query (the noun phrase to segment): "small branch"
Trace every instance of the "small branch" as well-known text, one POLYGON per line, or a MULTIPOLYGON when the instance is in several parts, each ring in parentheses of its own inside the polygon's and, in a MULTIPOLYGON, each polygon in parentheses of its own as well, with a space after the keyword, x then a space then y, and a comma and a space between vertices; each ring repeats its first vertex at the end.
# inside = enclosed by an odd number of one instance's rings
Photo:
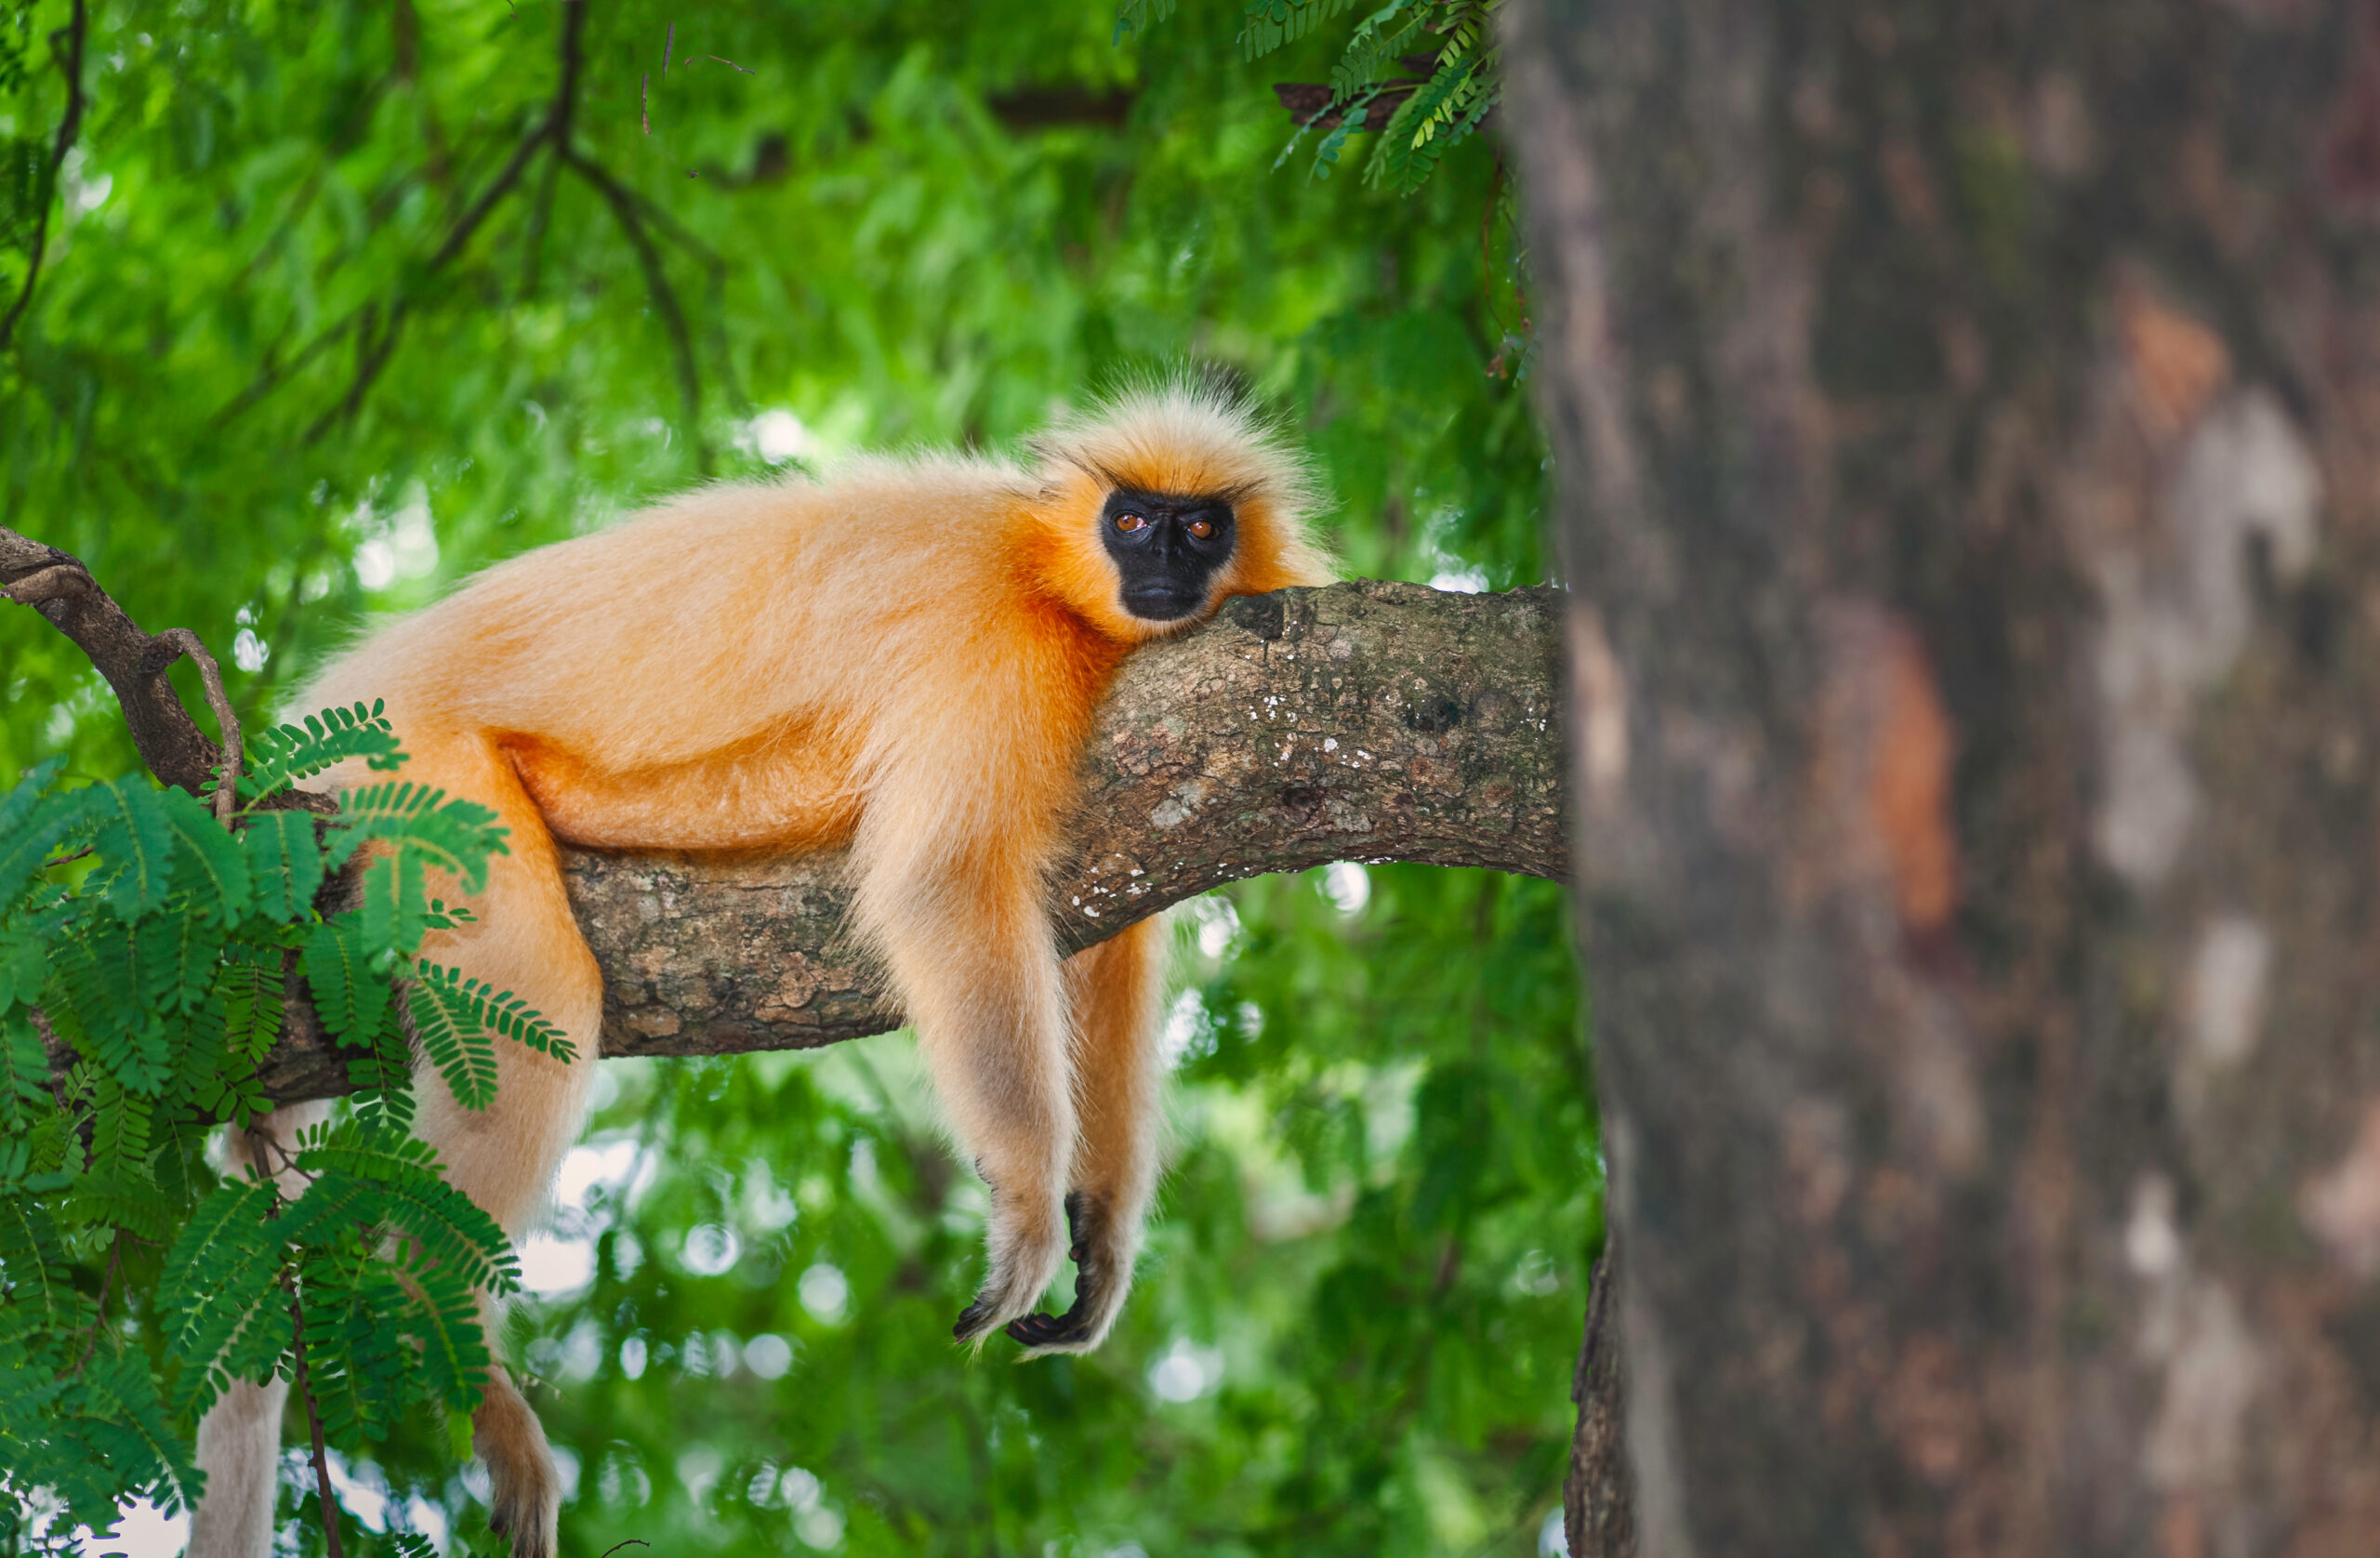
MULTIPOLYGON (((0 595, 33 607, 86 654, 114 692, 143 761, 161 781, 198 796, 226 760, 225 749, 205 737, 173 689, 165 672, 199 640, 186 628, 154 636, 141 629, 96 582, 83 563, 70 554, 0 527, 0 595)), ((226 733, 237 733, 226 700, 216 707, 226 733)), ((220 693, 218 679, 210 692, 210 704, 220 693)))
MULTIPOLYGON (((424 274, 438 272, 457 257, 496 206, 518 184, 538 149, 549 145, 565 153, 582 63, 580 40, 588 7, 580 5, 563 7, 560 46, 561 73, 554 99, 546 117, 525 136, 425 265, 424 274)), ((391 356, 410 304, 403 291, 389 305, 387 325, 375 341, 367 324, 353 379, 338 405, 314 423, 302 442, 313 444, 335 425, 350 420, 391 356)))
POLYGON ((363 310, 357 350, 357 366, 350 388, 337 405, 316 419, 300 440, 307 447, 315 443, 335 426, 350 420, 391 356, 406 313, 406 303, 401 298, 390 306, 387 323, 375 335, 374 324, 378 313, 378 304, 367 304, 363 310))
POLYGON ((316 1401, 311 1391, 305 1345, 302 1303, 294 1294, 290 1307, 293 1323, 294 1383, 297 1393, 304 1406, 311 1433, 311 1454, 328 1558, 343 1558, 337 1518, 339 1510, 330 1480, 324 1429, 316 1401))
POLYGON ((706 477, 711 473, 710 453, 701 432, 699 373, 685 317, 632 192, 598 165, 569 147, 560 152, 571 167, 602 192, 635 252, 655 308, 671 340, 686 433, 695 452, 698 471, 706 477))
MULTIPOLYGON (((30 305, 43 263, 51 205, 60 196, 58 184, 64 159, 75 141, 85 107, 82 81, 87 26, 86 0, 73 0, 70 22, 60 31, 69 40, 62 66, 67 78, 68 99, 56 135, 29 253, 27 272, 17 299, 5 317, 0 317, 0 347, 7 343, 17 323, 30 305)), ((54 33, 49 39, 56 52, 60 33, 54 33)))
POLYGON ((196 634, 188 628, 170 628, 158 637, 174 645, 197 664, 209 706, 217 719, 226 757, 216 784, 215 807, 218 820, 228 828, 231 825, 236 798, 238 776, 242 761, 242 734, 235 712, 224 688, 218 663, 196 634))

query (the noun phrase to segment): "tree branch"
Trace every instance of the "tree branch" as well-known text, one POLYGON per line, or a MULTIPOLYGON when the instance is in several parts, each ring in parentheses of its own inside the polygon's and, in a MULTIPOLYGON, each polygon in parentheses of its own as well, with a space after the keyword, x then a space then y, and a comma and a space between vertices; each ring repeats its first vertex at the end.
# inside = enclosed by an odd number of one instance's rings
POLYGON ((711 474, 710 454, 701 430, 699 374, 686 320, 634 194, 599 165, 566 145, 559 152, 563 160, 604 197, 635 253, 655 308, 669 337, 679 385, 685 432, 694 448, 700 475, 711 474))
MULTIPOLYGON (((115 693, 142 760, 164 782, 197 795, 226 759, 225 748, 205 736, 172 688, 165 672, 197 640, 182 628, 153 636, 140 628, 96 582, 83 563, 70 554, 0 527, 0 596, 33 608, 86 654, 115 693)), ((220 697, 219 677, 209 689, 210 702, 220 697)), ((227 736, 236 745, 236 723, 226 723, 227 736)), ((218 705, 218 714, 229 720, 229 701, 218 705)))
MULTIPOLYGON (((566 154, 582 61, 581 36, 588 7, 580 5, 562 7, 558 86, 547 115, 517 144, 516 149, 423 266, 423 275, 437 273, 456 258, 496 206, 519 183, 536 152, 550 144, 559 154, 566 154)), ((334 427, 351 418, 392 355, 411 301, 401 284, 396 297, 388 304, 386 327, 374 337, 370 304, 362 311, 363 324, 354 376, 338 403, 317 419, 303 436, 302 442, 311 446, 334 427)), ((257 403, 271 390, 253 387, 216 418, 218 425, 257 403)), ((290 369, 311 357, 322 343, 346 330, 357 315, 350 315, 300 351, 290 369)))
MULTIPOLYGON (((1235 601, 1204 630, 1136 652, 1104 706, 1084 761, 1081 801, 1051 908, 1066 950, 1091 945, 1160 909, 1230 880, 1348 859, 1483 866, 1550 878, 1567 875, 1557 631, 1563 596, 1550 588, 1471 597, 1400 584, 1357 582, 1235 601)), ((606 983, 602 1055, 694 1055, 817 1047, 900 1025, 881 978, 849 934, 841 858, 615 854, 566 852, 567 888, 606 983)), ((265 1065, 264 1090, 283 1102, 348 1091, 345 1056, 329 1049, 302 999, 290 1002, 292 1031, 265 1065)))
MULTIPOLYGON (((44 259, 50 208, 58 195, 58 181, 66 156, 75 141, 85 106, 82 81, 87 22, 86 0, 73 0, 70 21, 60 32, 68 41, 61 65, 67 79, 67 102, 56 135, 29 253, 27 272, 17 299, 0 323, 0 346, 6 346, 17 323, 30 305, 44 259)), ((51 42, 55 51, 60 33, 52 33, 51 42)))

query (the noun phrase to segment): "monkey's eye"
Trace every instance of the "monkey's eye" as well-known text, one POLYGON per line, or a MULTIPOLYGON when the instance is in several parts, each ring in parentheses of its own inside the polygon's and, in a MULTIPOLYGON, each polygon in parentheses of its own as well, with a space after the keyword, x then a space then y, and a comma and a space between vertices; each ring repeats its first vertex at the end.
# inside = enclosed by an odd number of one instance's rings
POLYGON ((1186 527, 1189 535, 1197 539, 1204 540, 1210 538, 1215 533, 1214 523, 1209 520, 1201 518, 1191 521, 1186 527))
POLYGON ((1121 533, 1130 534, 1138 532, 1145 528, 1147 522, 1144 517, 1136 513, 1126 512, 1118 515, 1114 522, 1116 529, 1121 533))

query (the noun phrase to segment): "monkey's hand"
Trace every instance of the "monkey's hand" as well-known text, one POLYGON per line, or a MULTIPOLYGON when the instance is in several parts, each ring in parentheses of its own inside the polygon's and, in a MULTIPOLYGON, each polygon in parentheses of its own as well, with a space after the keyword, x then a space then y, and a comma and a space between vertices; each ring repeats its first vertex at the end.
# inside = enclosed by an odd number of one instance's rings
POLYGON ((1130 1280, 1129 1257, 1104 1203, 1080 1192, 1073 1192, 1064 1200, 1070 1240, 1069 1255, 1078 1267, 1075 1301, 1063 1315, 1032 1313, 1013 1320, 1005 1328, 1009 1337, 1028 1348, 1027 1358, 1053 1353, 1080 1353, 1093 1349, 1103 1340, 1121 1305, 1130 1280))

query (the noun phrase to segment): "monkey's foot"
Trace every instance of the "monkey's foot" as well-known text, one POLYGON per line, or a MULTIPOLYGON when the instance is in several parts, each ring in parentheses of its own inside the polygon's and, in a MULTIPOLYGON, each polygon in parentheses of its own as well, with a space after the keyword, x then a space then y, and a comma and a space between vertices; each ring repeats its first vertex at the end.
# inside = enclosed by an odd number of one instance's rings
POLYGON ((474 1445, 488 1469, 491 1485, 489 1525, 494 1534, 509 1538, 513 1558, 556 1558, 561 1483, 545 1437, 533 1411, 501 1367, 493 1369, 483 1403, 473 1419, 474 1445))
POLYGON ((1075 1301, 1063 1315, 1030 1313, 1009 1323, 1005 1334, 1028 1349, 1026 1356, 1090 1351, 1103 1340, 1121 1305, 1125 1283, 1129 1281, 1129 1262, 1120 1257, 1104 1205, 1078 1191, 1065 1198, 1070 1239, 1069 1256, 1078 1267, 1075 1301))
POLYGON ((995 1195, 991 1272, 975 1301, 961 1314, 954 1327, 954 1337, 962 1343, 977 1343, 1016 1318, 1030 1313, 1055 1276, 1065 1248, 1057 1236, 1054 1217, 1046 1220, 1038 1235, 1009 1227, 1000 1216, 1000 1198, 995 1195))

